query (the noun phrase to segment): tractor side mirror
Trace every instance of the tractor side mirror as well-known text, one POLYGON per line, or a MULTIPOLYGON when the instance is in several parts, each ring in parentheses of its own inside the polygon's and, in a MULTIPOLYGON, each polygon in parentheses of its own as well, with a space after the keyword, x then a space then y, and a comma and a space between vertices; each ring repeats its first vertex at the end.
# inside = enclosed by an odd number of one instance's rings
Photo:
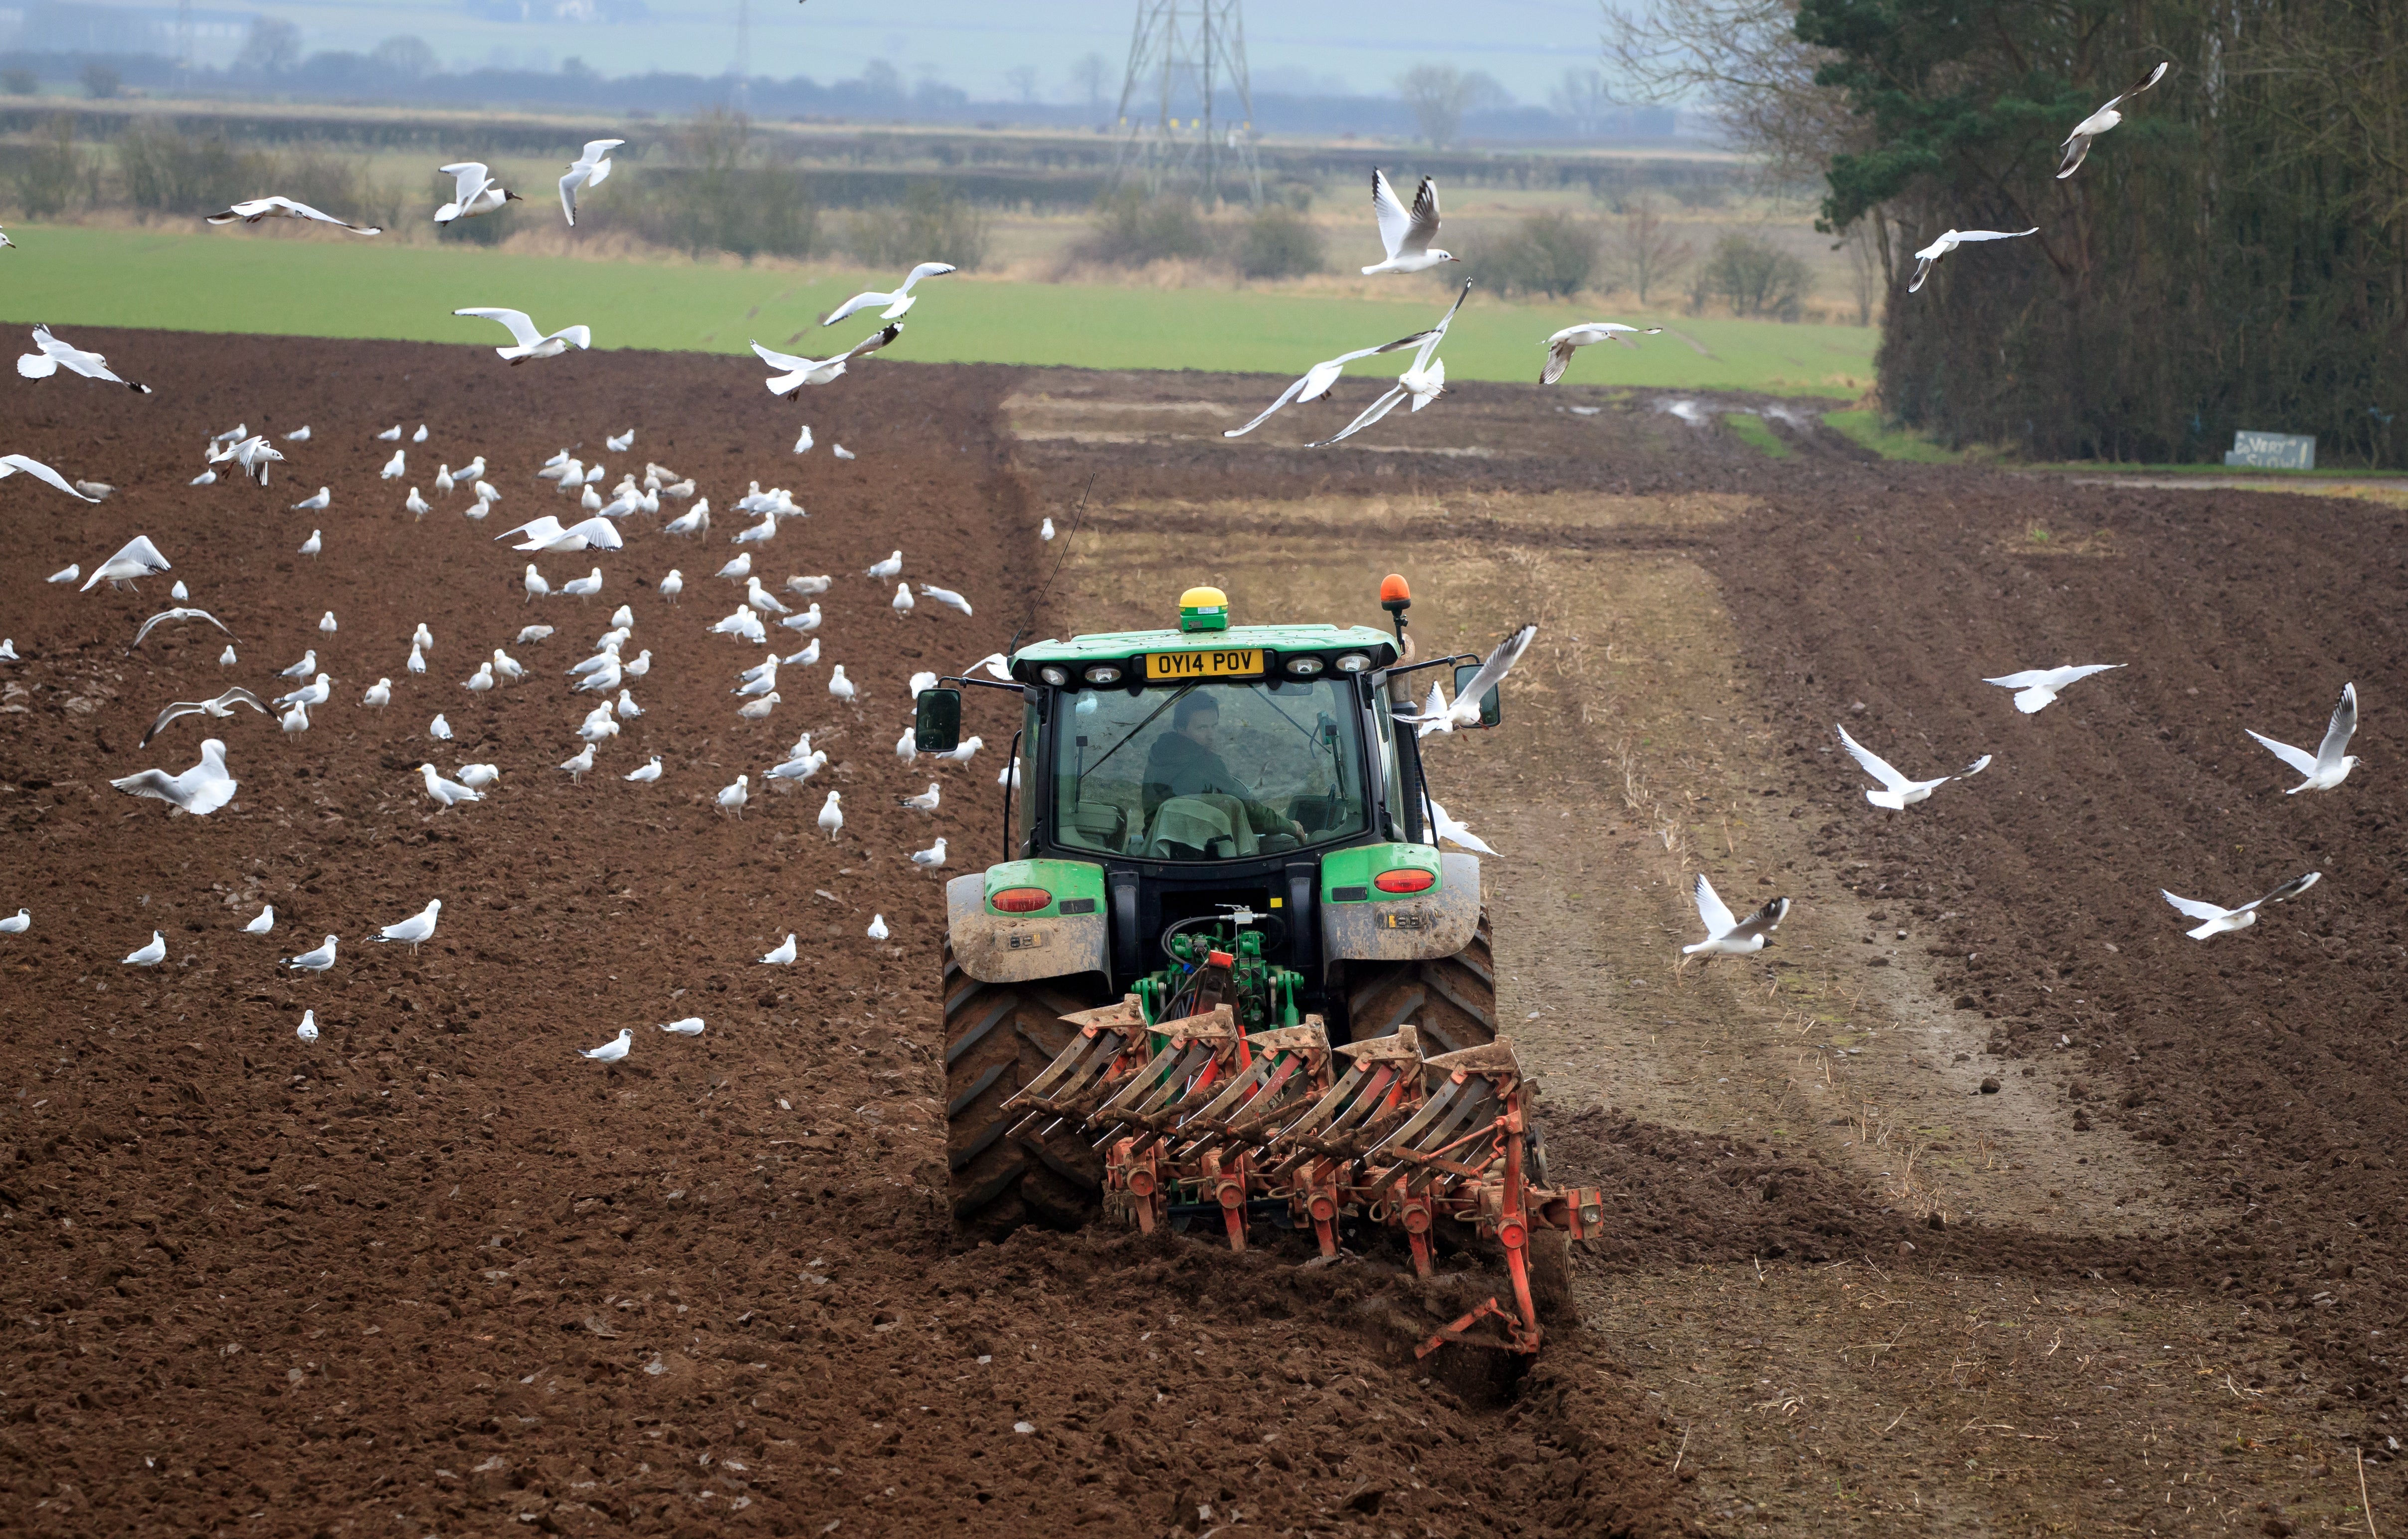
POLYGON ((933 753, 951 752, 960 746, 962 692, 957 689, 930 689, 918 693, 915 704, 914 739, 917 751, 933 753))
MULTIPOLYGON (((1501 706, 1499 690, 1493 686, 1479 701, 1480 714, 1479 725, 1483 728, 1498 727, 1501 720, 1501 706)), ((1455 685, 1457 695, 1471 683, 1481 670, 1481 663, 1457 664, 1455 670, 1455 685)))

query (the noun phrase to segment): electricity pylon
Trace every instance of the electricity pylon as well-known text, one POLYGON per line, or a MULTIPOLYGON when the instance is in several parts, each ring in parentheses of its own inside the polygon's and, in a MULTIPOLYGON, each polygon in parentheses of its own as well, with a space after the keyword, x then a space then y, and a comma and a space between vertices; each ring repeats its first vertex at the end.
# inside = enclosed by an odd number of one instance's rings
POLYGON ((1140 0, 1128 64, 1117 117, 1120 138, 1115 160, 1115 178, 1141 177, 1150 194, 1170 188, 1192 191, 1208 207, 1240 190, 1258 204, 1263 194, 1254 139, 1251 99, 1240 0, 1140 0))

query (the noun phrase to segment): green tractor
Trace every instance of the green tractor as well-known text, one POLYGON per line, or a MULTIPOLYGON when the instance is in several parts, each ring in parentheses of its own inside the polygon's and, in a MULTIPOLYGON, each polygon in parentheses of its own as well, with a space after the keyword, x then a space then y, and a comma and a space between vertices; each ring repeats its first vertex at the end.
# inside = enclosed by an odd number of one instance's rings
POLYGON ((1451 666, 1462 707, 1447 726, 1497 726, 1500 705, 1474 657, 1411 661, 1405 579, 1391 576, 1381 593, 1396 632, 1322 624, 1230 625, 1226 596, 1211 587, 1183 593, 1177 629, 1076 636, 1023 647, 1008 660, 1010 682, 953 677, 919 695, 914 734, 921 751, 946 751, 959 740, 963 687, 1010 690, 1023 698, 1000 864, 951 880, 943 984, 951 1203, 957 1220, 992 1233, 1032 1220, 1071 1228, 1094 1215, 1104 1193, 1107 1152, 1072 1119, 1034 1118, 1020 1101, 1082 1034, 1078 1019, 1126 1002, 1150 1027, 1223 1008, 1239 1036, 1318 1024, 1335 1048, 1406 1033, 1424 1053, 1455 1054, 1488 1047, 1497 1037, 1494 972, 1477 856, 1440 850, 1409 702, 1413 674, 1451 666))

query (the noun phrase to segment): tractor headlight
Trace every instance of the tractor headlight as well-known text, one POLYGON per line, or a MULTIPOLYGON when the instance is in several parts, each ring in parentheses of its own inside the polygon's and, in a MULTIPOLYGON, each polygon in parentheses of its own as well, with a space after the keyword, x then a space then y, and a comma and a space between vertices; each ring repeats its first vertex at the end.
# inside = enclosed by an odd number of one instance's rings
POLYGON ((1333 665, 1339 672, 1349 674, 1359 673, 1370 667, 1370 660, 1366 654, 1349 653, 1335 659, 1333 665))
POLYGON ((1100 686, 1110 685, 1118 682, 1122 677, 1122 669, 1112 665, 1096 665, 1086 669, 1083 676, 1086 682, 1092 685, 1100 686))
POLYGON ((1325 664, 1319 658, 1307 656, 1288 659, 1284 664, 1286 673, 1300 677, 1310 677, 1317 675, 1323 671, 1325 664))
POLYGON ((1067 670, 1055 665, 1047 665, 1039 668, 1039 676, 1044 683, 1057 688, 1067 685, 1070 679, 1067 670))

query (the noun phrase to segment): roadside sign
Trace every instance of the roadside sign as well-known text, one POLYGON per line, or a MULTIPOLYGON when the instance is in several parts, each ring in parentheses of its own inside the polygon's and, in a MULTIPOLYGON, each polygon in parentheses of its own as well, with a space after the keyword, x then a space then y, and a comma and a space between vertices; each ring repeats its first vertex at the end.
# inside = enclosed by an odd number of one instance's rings
POLYGON ((2234 449, 2224 456, 2226 465, 2268 468, 2315 469, 2315 439, 2314 435, 2296 435, 2247 431, 2236 432, 2234 449))

